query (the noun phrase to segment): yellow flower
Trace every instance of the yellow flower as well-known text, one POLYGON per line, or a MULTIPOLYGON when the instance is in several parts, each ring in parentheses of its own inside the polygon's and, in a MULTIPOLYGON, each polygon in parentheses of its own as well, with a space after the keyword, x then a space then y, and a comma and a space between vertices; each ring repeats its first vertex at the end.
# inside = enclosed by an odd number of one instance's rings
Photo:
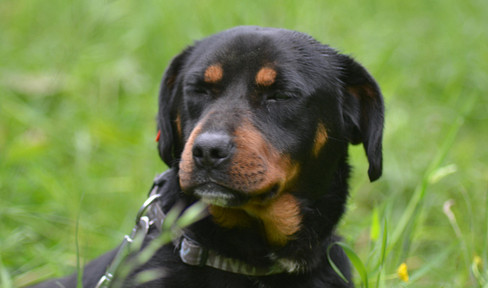
POLYGON ((475 255, 471 266, 472 272, 474 274, 475 278, 479 279, 482 278, 480 270, 481 271, 483 271, 483 261, 481 257, 477 255, 475 255))
POLYGON ((400 279, 404 282, 409 282, 408 267, 406 263, 402 263, 398 268, 397 270, 397 274, 400 279))
POLYGON ((479 267, 478 268, 482 266, 482 258, 480 256, 476 255, 475 255, 473 259, 473 264, 477 266, 475 267, 479 267))

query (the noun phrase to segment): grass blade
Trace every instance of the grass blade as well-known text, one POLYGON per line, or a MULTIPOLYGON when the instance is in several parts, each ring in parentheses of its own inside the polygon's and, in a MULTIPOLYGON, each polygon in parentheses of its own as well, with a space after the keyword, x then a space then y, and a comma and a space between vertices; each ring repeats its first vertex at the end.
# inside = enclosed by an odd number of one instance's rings
POLYGON ((328 247, 327 251, 327 255, 328 261, 332 268, 338 275, 341 279, 347 283, 349 283, 349 281, 343 274, 341 270, 337 267, 333 261, 330 256, 330 249, 335 245, 339 243, 333 243, 328 247))
POLYGON ((77 288, 83 288, 83 273, 84 268, 82 264, 81 263, 81 256, 79 238, 79 228, 81 213, 82 209, 81 209, 84 197, 85 197, 85 191, 83 191, 81 196, 80 199, 80 207, 78 212, 77 215, 75 227, 75 236, 76 256, 76 260, 77 282, 77 288))
POLYGON ((369 286, 368 278, 368 274, 364 264, 359 257, 354 251, 351 247, 344 243, 340 242, 335 242, 329 246, 327 255, 329 262, 334 270, 347 284, 348 282, 345 277, 342 273, 334 263, 330 257, 330 250, 333 245, 337 245, 341 247, 344 251, 355 268, 358 272, 363 284, 364 282, 364 287, 368 288, 369 286))
POLYGON ((382 238, 381 251, 379 267, 376 285, 377 288, 380 287, 381 279, 383 268, 384 262, 386 257, 387 249, 388 238, 387 219, 385 218, 383 226, 383 233, 382 238))
POLYGON ((207 214, 206 211, 208 205, 202 202, 197 202, 191 206, 187 209, 184 212, 178 219, 176 222, 176 226, 180 228, 183 228, 188 226, 202 219, 207 214))
POLYGON ((0 286, 3 287, 8 288, 13 287, 10 276, 7 269, 4 267, 3 262, 1 256, 0 257, 0 286))
POLYGON ((376 241, 379 238, 381 227, 379 216, 378 208, 375 207, 372 214, 372 218, 370 232, 370 238, 372 241, 376 241))

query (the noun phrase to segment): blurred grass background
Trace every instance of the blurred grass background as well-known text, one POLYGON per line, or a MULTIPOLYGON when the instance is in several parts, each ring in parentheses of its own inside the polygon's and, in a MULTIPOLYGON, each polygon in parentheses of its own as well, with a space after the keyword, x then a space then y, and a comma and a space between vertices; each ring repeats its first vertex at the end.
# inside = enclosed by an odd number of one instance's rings
POLYGON ((488 3, 484 0, 393 1, 389 0, 343 1, 200 1, 14 0, 0 0, 0 287, 18 287, 41 278, 59 276, 73 272, 76 266, 76 241, 79 241, 80 257, 86 261, 117 245, 132 227, 135 214, 145 197, 154 175, 166 168, 158 158, 154 141, 158 84, 167 64, 181 49, 202 37, 236 25, 256 25, 280 27, 302 31, 356 58, 375 76, 383 90, 387 111, 384 145, 384 174, 380 181, 369 184, 366 175, 367 164, 361 147, 353 147, 351 163, 355 165, 349 209, 338 230, 366 265, 372 286, 381 287, 488 287, 488 227, 488 3), (402 282, 395 274, 400 263, 407 263, 410 282, 402 282), (387 234, 388 244, 383 248, 382 231, 387 234), (380 249, 387 251, 383 262, 380 249))

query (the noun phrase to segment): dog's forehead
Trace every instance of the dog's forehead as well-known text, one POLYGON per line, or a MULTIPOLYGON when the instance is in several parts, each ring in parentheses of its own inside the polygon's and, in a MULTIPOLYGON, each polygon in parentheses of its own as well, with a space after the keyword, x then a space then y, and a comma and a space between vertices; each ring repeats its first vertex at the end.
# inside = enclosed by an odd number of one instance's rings
POLYGON ((260 29, 253 29, 249 27, 241 27, 222 32, 203 39, 196 48, 203 50, 198 54, 203 53, 204 60, 217 59, 224 59, 229 62, 235 61, 240 62, 251 59, 266 58, 266 60, 272 60, 277 57, 286 50, 290 50, 290 47, 285 47, 293 35, 290 31, 279 29, 264 28, 260 29))
MULTIPOLYGON (((283 57, 285 53, 290 53, 290 49, 286 49, 279 42, 275 33, 264 33, 261 31, 245 31, 237 33, 221 33, 207 38, 199 42, 195 46, 194 56, 195 58, 194 65, 200 69, 205 69, 206 75, 221 75, 224 70, 230 70, 234 74, 239 71, 259 70, 265 66, 269 68, 284 65, 291 61, 284 61, 288 57, 283 57)), ((208 78, 213 82, 216 77, 208 78)), ((289 60, 293 60, 288 56, 289 60)))
POLYGON ((246 73, 245 77, 258 86, 266 87, 273 85, 279 78, 283 82, 294 81, 293 90, 309 90, 334 81, 337 77, 337 72, 336 51, 320 43, 308 35, 294 31, 282 29, 250 27, 238 27, 206 38, 196 43, 189 64, 190 74, 197 75, 207 83, 214 84, 224 80, 229 75, 242 78, 242 74, 246 73))

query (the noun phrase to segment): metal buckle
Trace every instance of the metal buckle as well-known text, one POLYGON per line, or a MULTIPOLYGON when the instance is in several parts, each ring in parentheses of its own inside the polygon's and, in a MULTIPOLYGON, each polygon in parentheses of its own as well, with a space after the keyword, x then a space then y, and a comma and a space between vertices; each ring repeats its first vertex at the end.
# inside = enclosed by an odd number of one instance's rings
POLYGON ((156 201, 163 196, 160 194, 154 194, 154 195, 149 196, 140 208, 137 214, 136 219, 136 225, 139 225, 139 223, 142 217, 149 207, 156 201))

